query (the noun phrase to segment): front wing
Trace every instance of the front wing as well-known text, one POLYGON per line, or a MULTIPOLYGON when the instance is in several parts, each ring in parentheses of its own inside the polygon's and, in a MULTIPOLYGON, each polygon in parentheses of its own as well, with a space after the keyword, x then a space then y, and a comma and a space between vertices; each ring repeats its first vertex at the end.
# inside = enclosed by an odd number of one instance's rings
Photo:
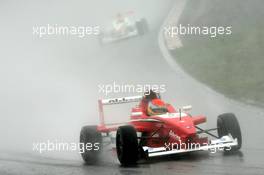
POLYGON ((168 149, 168 145, 163 147, 155 147, 155 148, 144 146, 143 147, 144 152, 146 153, 148 157, 152 157, 168 155, 184 153, 198 151, 208 151, 214 149, 219 149, 219 150, 224 148, 229 147, 232 149, 231 147, 238 145, 237 139, 234 139, 231 135, 228 135, 224 136, 219 139, 211 140, 210 144, 202 145, 198 147, 186 149, 168 149))

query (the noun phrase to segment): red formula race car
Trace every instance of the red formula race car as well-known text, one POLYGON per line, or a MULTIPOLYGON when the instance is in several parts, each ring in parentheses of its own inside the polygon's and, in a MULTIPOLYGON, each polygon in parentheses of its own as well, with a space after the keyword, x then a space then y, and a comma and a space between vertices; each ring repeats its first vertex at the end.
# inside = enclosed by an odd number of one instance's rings
MULTIPOLYGON (((225 152, 235 152, 241 148, 242 140, 240 128, 239 124, 235 115, 231 113, 227 113, 219 115, 217 121, 217 127, 210 129, 203 129, 197 125, 206 122, 206 117, 202 115, 193 116, 187 112, 191 109, 191 106, 187 106, 175 109, 172 105, 165 103, 167 109, 162 111, 157 110, 160 114, 153 115, 149 115, 147 109, 151 99, 144 96, 133 96, 120 98, 99 100, 99 104, 100 124, 97 126, 84 126, 81 131, 80 138, 80 143, 86 145, 82 155, 83 160, 87 163, 95 163, 106 142, 112 142, 114 137, 116 149, 118 159, 122 165, 127 165, 136 164, 139 159, 146 158, 197 151, 212 151, 221 150, 225 152), (124 123, 116 123, 106 124, 104 121, 103 105, 110 105, 137 102, 139 102, 137 106, 133 107, 131 111, 130 120, 124 123), (212 130, 216 130, 218 134, 213 134, 212 130), (110 139, 112 133, 116 133, 116 135, 110 139), (92 149, 95 144, 97 149, 92 149)), ((160 98, 156 96, 155 98, 160 98)))

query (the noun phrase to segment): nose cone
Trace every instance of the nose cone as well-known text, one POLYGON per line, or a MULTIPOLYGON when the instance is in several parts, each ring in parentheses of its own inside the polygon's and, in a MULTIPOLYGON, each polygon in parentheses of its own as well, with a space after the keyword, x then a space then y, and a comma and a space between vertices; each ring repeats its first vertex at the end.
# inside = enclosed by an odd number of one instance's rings
POLYGON ((192 119, 189 117, 183 117, 182 119, 177 122, 179 130, 180 130, 187 135, 192 135, 196 133, 196 129, 192 119))
POLYGON ((193 118, 187 114, 183 113, 181 113, 181 115, 178 113, 167 113, 167 114, 156 116, 150 117, 161 121, 166 125, 164 126, 173 129, 176 133, 180 133, 177 135, 180 135, 184 137, 187 137, 192 136, 196 134, 196 129, 194 123, 193 118))
POLYGON ((171 127, 176 129, 174 130, 178 132, 176 133, 181 133, 179 134, 184 135, 187 137, 191 136, 189 135, 194 135, 196 134, 196 130, 195 126, 191 117, 187 116, 186 117, 178 118, 172 118, 167 120, 168 127, 169 126, 171 127))

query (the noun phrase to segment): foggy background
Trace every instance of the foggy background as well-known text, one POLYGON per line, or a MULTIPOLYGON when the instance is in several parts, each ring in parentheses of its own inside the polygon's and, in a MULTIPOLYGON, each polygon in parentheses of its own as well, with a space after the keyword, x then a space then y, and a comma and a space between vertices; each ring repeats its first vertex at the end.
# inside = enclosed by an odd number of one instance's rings
MULTIPOLYGON (((134 174, 173 174, 177 172, 184 174, 210 174, 214 173, 225 174, 232 172, 239 174, 261 174, 263 170, 263 135, 258 133, 263 133, 263 110, 253 106, 249 106, 227 98, 193 79, 190 75, 186 74, 180 66, 170 67, 164 59, 164 51, 161 51, 158 39, 160 28, 174 4, 183 1, 179 0, 152 0, 142 1, 138 0, 128 1, 121 0, 103 1, 84 1, 66 2, 61 0, 57 1, 14 1, 0 0, 0 7, 0 61, 1 94, 0 107, 0 173, 5 172, 16 174, 42 174, 75 174, 88 174, 110 174, 134 174), (235 112, 240 123, 243 137, 243 147, 239 155, 224 157, 221 153, 200 155, 183 159, 159 159, 153 163, 141 165, 134 169, 122 169, 114 156, 115 161, 112 165, 86 167, 82 165, 80 155, 76 152, 69 152, 65 154, 60 152, 47 152, 47 157, 59 158, 63 157, 69 160, 79 160, 75 163, 70 161, 66 164, 60 160, 47 159, 44 163, 39 160, 42 155, 32 152, 32 142, 50 141, 79 142, 79 133, 82 126, 98 123, 98 113, 97 102, 98 98, 105 98, 104 94, 98 93, 98 84, 112 84, 114 80, 117 84, 166 84, 166 93, 161 95, 174 106, 193 105, 192 114, 205 114, 208 118, 208 123, 205 124, 205 128, 215 127, 217 115, 226 112, 235 112), (46 36, 42 38, 33 35, 33 26, 40 26, 50 24, 78 26, 100 26, 110 22, 118 12, 132 11, 148 20, 150 30, 147 35, 100 47, 97 36, 88 36, 81 38, 74 36, 46 36), (23 153, 20 162, 12 161, 17 159, 17 152, 33 154, 38 156, 30 161, 26 161, 23 153), (2 152, 7 153, 6 159, 2 157, 2 152), (8 157, 11 152, 15 154, 14 158, 8 157)), ((124 119, 129 112, 131 105, 107 107, 108 116, 114 121, 124 119)), ((111 94, 107 97, 118 97, 131 94, 111 94)), ((195 8, 193 9, 203 11, 206 6, 195 8)))
MULTIPOLYGON (((97 99, 104 97, 104 94, 99 94, 98 84, 108 84, 114 81, 118 83, 142 83, 146 85, 147 81, 137 80, 130 81, 129 74, 136 70, 132 68, 130 70, 124 69, 123 65, 130 61, 126 58, 117 59, 120 51, 124 55, 132 51, 130 47, 120 47, 120 45, 116 44, 102 48, 99 44, 97 36, 90 35, 80 39, 76 36, 45 36, 41 38, 33 34, 33 26, 59 25, 80 26, 90 26, 103 25, 112 20, 118 12, 134 11, 139 16, 146 17, 151 26, 150 32, 154 33, 153 29, 158 29, 159 22, 165 16, 160 16, 160 11, 168 11, 171 1, 156 1, 152 8, 149 8, 151 1, 124 1, 120 0, 110 1, 104 1, 78 1, 74 2, 56 1, 0 1, 0 15, 1 27, 0 31, 1 85, 1 95, 0 134, 1 142, 0 146, 1 150, 32 151, 32 142, 52 140, 70 142, 79 140, 79 132, 82 126, 86 124, 97 124, 98 120, 97 99)), ((133 50, 134 57, 137 57, 137 50, 133 50)), ((135 73, 139 76, 145 75, 144 71, 139 74, 135 73)), ((119 94, 114 95, 107 97, 118 97, 119 94)), ((117 109, 125 111, 125 109, 118 107, 117 109)))

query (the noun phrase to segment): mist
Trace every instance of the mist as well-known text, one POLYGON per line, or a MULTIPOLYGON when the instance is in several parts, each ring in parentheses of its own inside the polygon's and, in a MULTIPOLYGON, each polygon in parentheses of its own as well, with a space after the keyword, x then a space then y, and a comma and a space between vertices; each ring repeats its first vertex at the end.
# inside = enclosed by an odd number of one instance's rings
MULTIPOLYGON (((76 2, 54 1, 41 1, 43 2, 29 1, 20 2, 14 1, 2 1, 0 4, 1 37, 0 44, 1 50, 0 54, 1 60, 1 100, 0 133, 1 141, 0 148, 3 150, 11 150, 32 152, 32 143, 50 140, 56 140, 68 142, 78 142, 81 127, 88 124, 90 125, 98 123, 98 114, 97 99, 104 98, 104 94, 98 92, 98 85, 115 81, 124 83, 123 81, 131 83, 139 82, 145 82, 140 79, 134 78, 132 82, 130 78, 131 74, 121 73, 119 72, 129 72, 134 70, 124 70, 124 63, 132 61, 125 58, 118 58, 121 51, 123 56, 132 51, 137 57, 137 52, 116 44, 112 46, 100 47, 97 36, 87 36, 83 38, 79 38, 75 36, 46 36, 41 38, 33 35, 32 27, 50 24, 69 25, 100 26, 112 20, 118 12, 134 11, 139 16, 143 16, 148 19, 150 25, 153 29, 160 24, 161 17, 157 15, 160 11, 169 10, 168 2, 160 1, 151 8, 152 1, 126 1, 116 0, 114 1, 80 1, 76 2)), ((114 94, 110 97, 117 97, 124 94, 114 94)), ((154 34, 157 31, 150 31, 154 34)), ((123 109, 124 113, 128 112, 123 109)), ((115 120, 119 118, 112 118, 115 120)))

